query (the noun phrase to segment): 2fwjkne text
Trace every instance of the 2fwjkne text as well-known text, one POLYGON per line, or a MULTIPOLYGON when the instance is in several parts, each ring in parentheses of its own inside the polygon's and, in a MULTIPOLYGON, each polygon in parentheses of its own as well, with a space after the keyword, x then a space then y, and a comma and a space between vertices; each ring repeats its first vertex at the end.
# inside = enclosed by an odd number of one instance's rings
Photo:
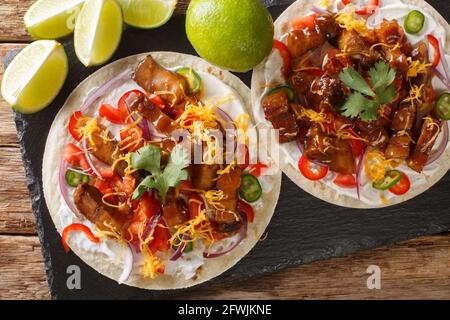
POLYGON ((179 307, 178 312, 179 315, 196 315, 203 316, 209 318, 213 314, 230 315, 240 315, 245 317, 255 315, 272 315, 272 305, 243 305, 235 304, 223 305, 219 308, 203 306, 190 306, 187 304, 179 307))

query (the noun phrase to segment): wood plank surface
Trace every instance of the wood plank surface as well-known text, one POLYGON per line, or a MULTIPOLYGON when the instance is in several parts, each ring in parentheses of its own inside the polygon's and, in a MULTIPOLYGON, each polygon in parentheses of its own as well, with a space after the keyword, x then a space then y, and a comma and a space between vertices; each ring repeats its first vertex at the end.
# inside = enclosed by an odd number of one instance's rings
MULTIPOLYGON (((292 268, 242 281, 226 283, 198 289, 188 296, 179 298, 196 299, 343 299, 363 299, 367 298, 382 299, 450 299, 450 234, 420 238, 391 246, 324 261, 315 262, 308 265, 292 268), (366 285, 367 277, 366 270, 369 265, 378 265, 381 269, 381 290, 369 290, 366 285)), ((35 223, 28 195, 16 132, 11 110, 4 100, 0 98, 0 119, 1 123, 0 140, 0 208, 0 299, 49 299, 49 294, 39 241, 36 235, 35 223)), ((10 50, 23 47, 30 40, 23 26, 23 15, 34 0, 1 0, 0 9, 3 18, 0 27, 0 58, 10 50)), ((177 11, 183 12, 189 0, 180 0, 177 11)), ((0 63, 0 80, 3 73, 3 67, 0 63)))

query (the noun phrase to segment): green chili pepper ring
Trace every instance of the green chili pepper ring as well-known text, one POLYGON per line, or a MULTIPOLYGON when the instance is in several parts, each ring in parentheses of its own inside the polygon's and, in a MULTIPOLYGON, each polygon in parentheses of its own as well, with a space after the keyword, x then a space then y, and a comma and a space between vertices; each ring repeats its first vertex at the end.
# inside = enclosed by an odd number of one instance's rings
POLYGON ((239 189, 239 194, 241 198, 250 203, 255 202, 261 197, 262 193, 262 189, 260 184, 258 180, 254 175, 250 174, 243 174, 241 180, 241 185, 239 189))

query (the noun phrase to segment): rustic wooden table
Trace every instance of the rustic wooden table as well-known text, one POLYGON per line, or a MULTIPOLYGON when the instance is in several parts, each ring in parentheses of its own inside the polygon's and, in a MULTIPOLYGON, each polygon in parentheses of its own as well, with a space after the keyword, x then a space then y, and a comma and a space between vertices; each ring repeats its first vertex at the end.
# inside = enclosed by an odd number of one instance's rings
MULTIPOLYGON (((179 298, 206 299, 325 299, 363 299, 368 298, 383 299, 446 299, 450 298, 450 234, 420 238, 391 246, 319 262, 253 278, 245 281, 226 283, 196 290, 191 296, 179 298), (369 265, 378 265, 381 269, 381 290, 368 290, 366 283, 368 275, 366 271, 369 265)), ((50 299, 39 241, 36 233, 35 222, 28 195, 15 126, 11 110, 4 100, 0 99, 0 247, 0 299, 50 299)), ((2 20, 0 27, 0 57, 4 56, 9 50, 23 47, 30 41, 22 22, 23 15, 34 0, 1 0, 0 9, 2 20)), ((183 11, 188 0, 181 0, 177 10, 183 11)), ((3 67, 0 63, 0 80, 3 73, 3 67)))

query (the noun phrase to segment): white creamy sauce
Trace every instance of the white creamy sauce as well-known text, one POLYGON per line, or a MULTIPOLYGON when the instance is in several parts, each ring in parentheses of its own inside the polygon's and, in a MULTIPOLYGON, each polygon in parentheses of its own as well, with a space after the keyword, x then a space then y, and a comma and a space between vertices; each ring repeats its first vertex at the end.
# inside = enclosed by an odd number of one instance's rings
MULTIPOLYGON (((197 72, 202 79, 204 86, 204 93, 202 101, 215 102, 220 103, 220 108, 228 114, 233 120, 246 112, 238 93, 233 89, 214 76, 207 72, 197 72), (224 103, 224 97, 228 98, 224 103)), ((122 264, 124 259, 125 245, 114 240, 104 239, 98 244, 92 242, 81 232, 70 232, 68 239, 69 245, 74 248, 79 248, 89 252, 102 255, 109 260, 122 264)), ((170 256, 166 254, 160 256, 166 262, 165 269, 165 274, 176 276, 182 276, 189 279, 195 276, 197 269, 204 264, 205 260, 203 253, 206 249, 204 245, 201 241, 196 241, 192 252, 184 254, 176 261, 169 261, 170 256)), ((120 98, 127 92, 131 90, 145 91, 131 79, 129 79, 111 91, 96 102, 85 114, 98 118, 98 110, 101 104, 110 104, 116 108, 120 98)), ((94 231, 96 226, 86 219, 80 221, 70 209, 61 196, 61 206, 59 213, 61 225, 63 229, 67 226, 73 223, 82 223, 94 231)), ((113 124, 103 118, 100 122, 106 126, 117 140, 121 140, 119 133, 122 126, 113 124)), ((139 274, 144 261, 143 254, 134 252, 135 257, 132 274, 139 274)), ((271 192, 273 177, 269 176, 263 176, 260 179, 264 192, 271 192)), ((226 248, 235 240, 234 236, 217 242, 217 245, 221 245, 226 248)), ((260 199, 254 205, 255 213, 257 214, 258 209, 263 207, 260 199)), ((73 189, 69 191, 70 201, 73 201, 73 189)), ((175 71, 179 67, 170 69, 175 71)))
MULTIPOLYGON (((446 45, 446 33, 445 28, 437 23, 424 8, 420 8, 416 6, 400 3, 395 0, 380 0, 380 6, 374 14, 368 18, 368 25, 375 27, 384 19, 391 20, 396 18, 401 26, 409 12, 413 10, 418 10, 424 14, 426 18, 423 30, 417 34, 412 35, 405 32, 408 40, 413 44, 422 41, 426 41, 426 34, 432 34, 441 41, 444 49, 446 45)), ((256 103, 254 113, 256 122, 264 123, 271 128, 270 122, 265 119, 261 101, 265 94, 272 88, 278 85, 286 83, 280 71, 283 64, 281 57, 274 49, 268 58, 265 65, 265 77, 266 87, 263 94, 256 103)), ((360 199, 365 203, 372 205, 377 205, 382 204, 382 195, 388 202, 396 196, 390 192, 377 190, 372 187, 372 183, 362 170, 360 181, 361 185, 360 192, 360 199)), ((411 189, 427 183, 427 179, 438 170, 437 164, 433 163, 425 167, 424 171, 420 174, 412 170, 405 164, 401 165, 399 169, 409 176, 411 183, 411 189)), ((286 143, 279 145, 283 153, 280 158, 280 165, 290 164, 298 170, 298 161, 301 156, 301 153, 295 142, 286 143)), ((348 189, 339 187, 333 183, 334 173, 329 172, 327 176, 320 181, 327 186, 335 190, 339 193, 353 198, 358 199, 356 188, 348 189)), ((446 87, 435 76, 432 83, 435 90, 439 93, 446 91, 446 87)), ((335 12, 342 8, 341 0, 336 0, 331 8, 335 12)), ((434 145, 434 151, 442 139, 442 133, 434 145)), ((432 62, 433 56, 433 48, 430 51, 430 59, 432 62)), ((450 63, 450 55, 445 55, 446 61, 450 63)), ((279 39, 285 42, 286 34, 279 39)), ((443 72, 442 66, 439 64, 439 69, 443 72)), ((450 148, 450 143, 446 149, 450 148)))

